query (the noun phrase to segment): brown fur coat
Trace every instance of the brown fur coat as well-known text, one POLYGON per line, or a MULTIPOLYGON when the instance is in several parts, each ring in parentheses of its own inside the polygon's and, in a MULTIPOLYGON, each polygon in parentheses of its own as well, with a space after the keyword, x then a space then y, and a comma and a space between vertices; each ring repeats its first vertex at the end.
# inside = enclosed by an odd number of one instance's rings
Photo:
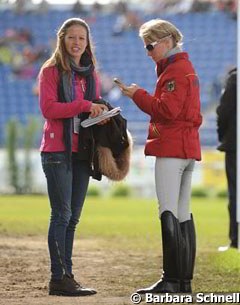
POLYGON ((98 162, 99 169, 102 174, 111 180, 116 181, 120 181, 124 179, 127 175, 129 171, 132 148, 133 144, 131 135, 127 130, 127 136, 129 144, 118 156, 114 157, 112 152, 110 148, 106 147, 100 146, 97 147, 98 162))
MULTIPOLYGON (((127 120, 119 114, 116 116, 112 117, 108 123, 103 125, 96 125, 86 128, 80 128, 79 147, 79 157, 85 160, 89 160, 92 170, 91 176, 95 179, 101 180, 102 175, 104 175, 111 180, 115 181, 119 181, 125 178, 129 170, 130 164, 130 160, 133 143, 131 135, 127 129, 127 120)), ((93 102, 106 104, 109 109, 113 109, 111 105, 103 100, 93 102)))

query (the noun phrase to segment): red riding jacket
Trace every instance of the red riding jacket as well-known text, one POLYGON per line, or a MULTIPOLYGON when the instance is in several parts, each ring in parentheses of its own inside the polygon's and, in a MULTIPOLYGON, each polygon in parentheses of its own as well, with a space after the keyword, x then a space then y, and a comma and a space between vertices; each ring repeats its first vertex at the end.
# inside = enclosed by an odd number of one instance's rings
POLYGON ((201 153, 199 135, 198 131, 202 121, 202 117, 200 113, 199 81, 191 62, 189 61, 187 53, 181 52, 159 61, 156 68, 158 77, 155 92, 153 96, 142 89, 138 89, 133 96, 133 100, 140 109, 151 116, 148 137, 145 148, 145 155, 150 155, 158 157, 172 157, 186 159, 192 159, 201 160, 201 153))

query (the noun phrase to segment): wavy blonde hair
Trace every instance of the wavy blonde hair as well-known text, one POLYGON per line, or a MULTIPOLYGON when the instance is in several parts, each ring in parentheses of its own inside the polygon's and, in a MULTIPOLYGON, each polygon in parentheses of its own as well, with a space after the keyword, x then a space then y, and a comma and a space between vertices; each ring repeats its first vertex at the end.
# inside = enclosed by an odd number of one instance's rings
POLYGON ((141 26, 139 30, 139 35, 147 44, 152 42, 157 41, 165 37, 171 37, 175 46, 181 46, 182 44, 183 36, 179 29, 171 23, 165 20, 159 19, 153 19, 149 21, 141 25, 141 26))
POLYGON ((41 69, 41 72, 44 67, 52 66, 56 65, 60 66, 63 70, 70 72, 71 70, 68 58, 68 54, 65 45, 64 39, 69 28, 70 27, 74 25, 78 25, 83 27, 86 29, 87 33, 87 46, 85 51, 89 55, 92 60, 94 66, 96 66, 97 62, 94 53, 94 47, 92 41, 89 25, 82 19, 78 18, 70 18, 65 21, 59 29, 57 33, 57 40, 56 47, 52 55, 43 65, 41 69))

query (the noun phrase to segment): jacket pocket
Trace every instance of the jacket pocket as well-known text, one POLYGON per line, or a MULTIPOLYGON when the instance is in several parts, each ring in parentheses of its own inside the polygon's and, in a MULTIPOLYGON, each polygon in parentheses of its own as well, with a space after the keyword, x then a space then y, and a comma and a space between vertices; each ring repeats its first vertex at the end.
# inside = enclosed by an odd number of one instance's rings
POLYGON ((159 128, 156 123, 150 123, 149 130, 149 134, 150 138, 160 138, 161 134, 159 128))

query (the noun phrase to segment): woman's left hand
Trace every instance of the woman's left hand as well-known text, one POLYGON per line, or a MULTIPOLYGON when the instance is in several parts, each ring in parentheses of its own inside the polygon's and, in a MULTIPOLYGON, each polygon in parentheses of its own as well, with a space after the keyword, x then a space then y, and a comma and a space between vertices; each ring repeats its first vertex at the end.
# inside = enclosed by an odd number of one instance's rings
POLYGON ((124 95, 129 97, 132 98, 135 92, 139 89, 141 88, 137 85, 133 83, 134 84, 132 84, 129 86, 121 86, 120 89, 124 95))
POLYGON ((99 125, 103 125, 107 124, 110 120, 110 118, 108 118, 96 124, 99 125))

